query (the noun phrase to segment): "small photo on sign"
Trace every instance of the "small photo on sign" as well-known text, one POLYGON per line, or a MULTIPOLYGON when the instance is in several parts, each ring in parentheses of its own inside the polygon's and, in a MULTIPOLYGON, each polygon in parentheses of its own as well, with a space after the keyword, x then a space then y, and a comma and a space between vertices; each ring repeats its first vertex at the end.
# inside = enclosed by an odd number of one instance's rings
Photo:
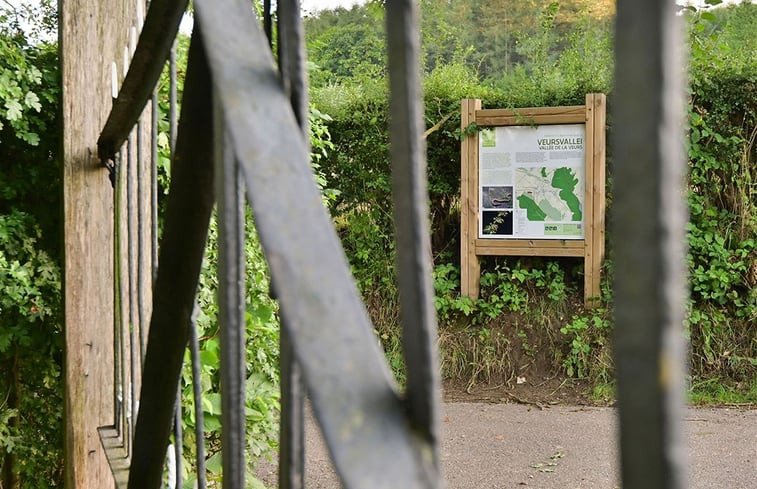
POLYGON ((491 148, 496 147, 496 133, 494 129, 484 129, 480 132, 482 143, 482 147, 488 148, 491 147, 491 148))
POLYGON ((513 186, 482 186, 482 209, 513 209, 513 186))
POLYGON ((513 211, 482 211, 482 235, 513 235, 513 211))

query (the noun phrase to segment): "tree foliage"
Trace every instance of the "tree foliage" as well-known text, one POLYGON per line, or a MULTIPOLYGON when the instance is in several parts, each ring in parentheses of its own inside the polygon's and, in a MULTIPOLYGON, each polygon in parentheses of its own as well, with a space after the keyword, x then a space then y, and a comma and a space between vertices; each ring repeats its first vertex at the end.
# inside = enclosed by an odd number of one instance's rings
POLYGON ((58 214, 59 205, 58 126, 59 89, 56 45, 48 43, 54 21, 54 10, 48 1, 36 7, 0 7, 0 368, 5 373, 0 380, 0 486, 11 489, 59 487, 62 483, 62 327, 60 297, 60 268, 58 214))
MULTIPOLYGON (((456 295, 459 258, 459 99, 481 98, 485 107, 527 107, 583 104, 586 92, 609 93, 609 124, 612 131, 612 81, 613 65, 612 2, 540 2, 425 0, 422 4, 422 40, 424 48, 424 96, 426 125, 431 131, 427 138, 433 252, 437 265, 437 303, 442 319, 442 338, 460 322, 479 324, 488 331, 486 323, 506 312, 522 311, 521 302, 503 302, 505 297, 520 297, 518 290, 483 287, 483 298, 474 303, 456 295)), ((688 323, 693 347, 692 370, 694 378, 719 378, 744 390, 754 389, 757 358, 757 321, 755 229, 755 82, 757 75, 754 28, 757 6, 746 4, 690 13, 691 78, 689 150, 689 224, 691 303, 688 323)), ((341 191, 332 209, 355 274, 389 352, 396 341, 397 304, 393 276, 393 250, 387 124, 387 86, 385 76, 366 77, 341 71, 325 73, 323 54, 330 51, 320 18, 310 19, 309 59, 321 69, 312 80, 315 107, 333 118, 328 124, 335 148, 322 163, 328 186, 341 191)), ((608 361, 593 361, 585 348, 608 359, 609 312, 596 316, 556 305, 544 334, 563 333, 565 343, 550 345, 558 350, 556 365, 570 366, 570 374, 608 378, 608 361)), ((484 274, 492 273, 504 280, 557 262, 528 260, 517 266, 510 260, 486 260, 484 274)), ((580 269, 562 261, 565 296, 563 303, 579 302, 580 269)), ((348 13, 352 23, 367 22, 367 13, 357 6, 348 13)), ((612 147, 608 149, 608 206, 612 203, 612 147)), ((379 56, 375 53, 340 62, 355 67, 379 56)), ((329 29, 337 29, 340 11, 328 13, 329 29)), ((539 278, 526 287, 532 291, 552 283, 539 278)), ((611 277, 612 261, 607 260, 605 276, 611 277)), ((611 301, 612 291, 605 281, 604 294, 611 301)), ((379 73, 381 69, 362 66, 361 71, 379 73)), ((544 288, 533 301, 550 293, 544 288)), ((527 315, 513 321, 535 321, 527 315)))

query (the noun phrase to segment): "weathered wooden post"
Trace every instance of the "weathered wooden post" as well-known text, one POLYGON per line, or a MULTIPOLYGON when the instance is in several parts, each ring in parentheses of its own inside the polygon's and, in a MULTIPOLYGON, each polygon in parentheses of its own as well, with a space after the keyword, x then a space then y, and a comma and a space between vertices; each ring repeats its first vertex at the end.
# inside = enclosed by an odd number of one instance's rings
MULTIPOLYGON (((69 489, 104 488, 113 487, 113 478, 96 428, 114 422, 115 401, 114 362, 114 329, 117 306, 114 261, 115 236, 127 228, 124 211, 119 224, 115 225, 116 194, 108 171, 98 158, 97 141, 112 105, 113 78, 123 79, 131 45, 140 27, 144 2, 138 12, 137 3, 144 0, 61 0, 59 4, 62 89, 63 154, 64 286, 65 336, 65 487, 69 489)), ((122 240, 122 259, 118 264, 150 280, 150 251, 141 252, 130 264, 126 260, 126 245, 138 251, 146 241, 144 229, 151 229, 150 192, 139 193, 135 184, 130 190, 136 211, 132 220, 138 229, 122 240), (142 216, 138 224, 136 215, 142 216)), ((141 162, 135 157, 130 177, 133 184, 138 178, 149 183, 149 145, 145 145, 141 162)), ((149 291, 140 291, 135 288, 134 301, 149 305, 149 291)), ((121 310, 128 311, 130 296, 126 293, 120 297, 121 310)), ((145 134, 149 136, 149 124, 144 124, 145 134)), ((149 317, 149 311, 142 309, 142 316, 149 317)), ((124 205, 128 195, 123 195, 120 204, 124 205)))

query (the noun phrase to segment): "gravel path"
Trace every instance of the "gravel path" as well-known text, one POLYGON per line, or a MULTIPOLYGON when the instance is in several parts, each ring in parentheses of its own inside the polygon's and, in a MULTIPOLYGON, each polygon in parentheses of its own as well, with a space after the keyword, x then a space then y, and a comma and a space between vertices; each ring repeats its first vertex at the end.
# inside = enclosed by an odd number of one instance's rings
MULTIPOLYGON (((615 408, 553 406, 542 410, 521 404, 490 404, 457 402, 444 404, 442 457, 446 489, 495 489, 518 488, 561 489, 612 489, 618 487, 617 452, 615 444, 616 412, 615 408)), ((689 489, 757 489, 757 410, 688 408, 684 418, 689 450, 689 489)), ((309 412, 306 435, 307 451, 307 489, 335 489, 340 487, 318 430, 309 412)), ((265 464, 257 470, 263 480, 275 487, 275 465, 265 464)))

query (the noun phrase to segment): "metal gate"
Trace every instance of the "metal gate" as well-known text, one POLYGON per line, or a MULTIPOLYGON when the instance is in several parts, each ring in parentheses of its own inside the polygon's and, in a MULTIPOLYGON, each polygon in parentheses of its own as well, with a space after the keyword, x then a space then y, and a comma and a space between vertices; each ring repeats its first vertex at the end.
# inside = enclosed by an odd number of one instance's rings
MULTIPOLYGON (((407 388, 399 394, 377 343, 332 224, 312 178, 305 130, 307 105, 303 37, 298 0, 279 0, 276 14, 278 65, 270 49, 273 29, 270 0, 263 2, 262 26, 247 0, 194 0, 195 18, 180 117, 176 118, 171 182, 160 245, 157 241, 155 87, 177 33, 188 0, 152 0, 143 20, 139 2, 113 0, 95 8, 91 0, 61 1, 63 62, 66 254, 67 376, 67 487, 159 488, 170 435, 181 437, 181 422, 175 416, 178 381, 187 344, 197 364, 197 338, 192 315, 211 211, 216 202, 219 227, 219 320, 221 325, 222 439, 224 488, 245 488, 244 229, 244 201, 249 203, 270 268, 274 292, 281 305, 281 391, 280 488, 304 488, 303 401, 307 392, 340 478, 347 488, 441 488, 438 423, 440 396, 432 290, 419 63, 418 3, 408 0, 385 0, 390 84, 391 153, 404 355, 407 367, 407 388), (102 52, 123 50, 125 78, 118 88, 117 62, 113 68, 113 102, 97 141, 96 154, 77 154, 75 121, 89 118, 82 92, 87 83, 104 84, 104 76, 78 80, 76 58, 96 57, 88 43, 102 41, 109 35, 101 20, 111 15, 130 25, 123 47, 106 45, 102 52), (92 430, 78 431, 96 422, 113 476, 98 468, 92 430), (97 410, 109 413, 107 422, 87 419, 86 396, 99 393, 97 410), (107 271, 86 262, 91 249, 105 250, 107 271), (99 310, 112 312, 95 320, 112 324, 90 326, 88 315, 99 310), (108 365, 89 381, 91 365, 108 365), (95 227, 109 222, 99 243, 95 227), (91 289, 101 282, 108 292, 91 289)), ((612 236, 615 252, 616 355, 623 487, 670 488, 682 486, 680 427, 683 352, 680 328, 683 316, 683 207, 682 192, 680 43, 673 2, 618 0, 617 63, 614 99, 614 191, 612 236)), ((198 448, 198 487, 204 487, 203 447, 198 448)))

